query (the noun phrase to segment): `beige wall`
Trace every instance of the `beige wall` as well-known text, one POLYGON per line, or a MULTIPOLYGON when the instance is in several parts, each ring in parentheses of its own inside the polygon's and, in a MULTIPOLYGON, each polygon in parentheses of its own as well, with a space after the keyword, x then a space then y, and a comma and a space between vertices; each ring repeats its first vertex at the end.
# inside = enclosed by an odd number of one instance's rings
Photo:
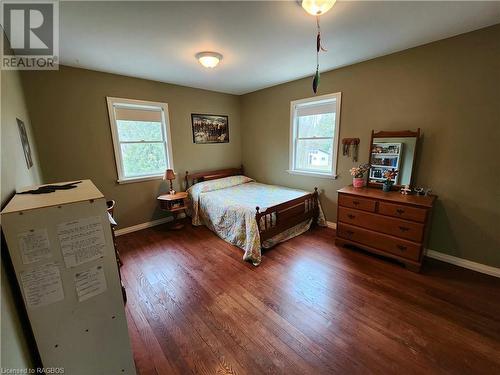
POLYGON ((15 71, 1 71, 1 91, 2 95, 1 100, 1 153, 2 157, 1 162, 1 200, 2 206, 15 190, 23 187, 37 184, 40 180, 39 164, 37 156, 37 148, 33 138, 29 114, 26 105, 21 83, 19 72, 15 71), (34 165, 28 170, 23 150, 16 118, 18 118, 24 122, 29 138, 33 161, 34 165))
MULTIPOLYGON (((429 247, 435 250, 493 266, 500 266, 500 234, 498 227, 500 220, 500 24, 492 27, 332 71, 322 74, 319 94, 342 92, 341 128, 340 137, 357 137, 361 139, 359 162, 368 162, 370 130, 416 130, 419 126, 423 131, 415 183, 430 187, 440 196, 435 211, 429 247)), ((339 156, 337 180, 304 177, 287 174, 289 149, 290 101, 312 96, 310 77, 244 95, 241 99, 241 116, 243 124, 243 161, 248 175, 261 181, 311 190, 315 185, 322 189, 321 200, 328 219, 335 222, 337 202, 336 190, 352 182, 348 171, 354 164, 349 157, 339 156)))
MULTIPOLYGON (((1 71, 1 160, 1 205, 3 206, 17 189, 29 185, 39 184, 39 165, 34 140, 31 133, 30 117, 27 110, 19 73, 15 71, 1 71), (19 133, 16 117, 24 121, 29 138, 34 166, 28 170, 26 164, 19 133)), ((2 260, 1 273, 1 347, 0 368, 26 368, 32 366, 32 361, 21 321, 14 302, 12 285, 16 282, 7 276, 2 260)), ((2 253, 8 249, 2 248, 2 253)))
POLYGON ((177 183, 181 180, 186 170, 193 171, 241 165, 241 137, 239 100, 237 96, 93 71, 62 66, 59 71, 30 71, 22 75, 36 138, 38 143, 44 182, 51 182, 91 178, 106 197, 117 201, 116 214, 120 228, 150 221, 166 215, 157 209, 156 197, 167 190, 167 184, 161 180, 123 184, 118 184, 106 100, 106 96, 166 102, 169 106, 174 166, 178 175, 177 183), (191 113, 229 114, 230 142, 223 144, 197 145, 192 143, 191 113))

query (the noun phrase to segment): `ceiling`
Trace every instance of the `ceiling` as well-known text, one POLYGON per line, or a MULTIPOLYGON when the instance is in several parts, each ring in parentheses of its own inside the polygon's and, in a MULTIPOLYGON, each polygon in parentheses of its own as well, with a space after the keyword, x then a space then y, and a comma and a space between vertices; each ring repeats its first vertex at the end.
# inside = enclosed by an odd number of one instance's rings
MULTIPOLYGON (((62 64, 229 93, 241 94, 311 75, 315 69, 315 18, 304 11, 296 1, 203 1, 109 2, 65 1, 60 3, 60 51, 62 64), (224 54, 223 62, 215 69, 204 69, 193 56, 203 50, 212 50, 224 54)), ((322 41, 328 50, 320 56, 321 71, 329 70, 481 28, 500 22, 500 2, 472 2, 354 1, 339 1, 329 12, 321 17, 322 41)))

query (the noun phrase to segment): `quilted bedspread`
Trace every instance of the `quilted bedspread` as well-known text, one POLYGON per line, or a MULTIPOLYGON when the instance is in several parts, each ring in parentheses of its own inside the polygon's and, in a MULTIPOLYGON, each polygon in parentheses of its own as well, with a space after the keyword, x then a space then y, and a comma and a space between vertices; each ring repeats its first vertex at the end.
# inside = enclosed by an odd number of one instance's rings
MULTIPOLYGON (((243 260, 251 261, 255 266, 261 263, 261 247, 269 247, 303 233, 308 230, 311 224, 311 219, 299 224, 277 235, 261 244, 255 215, 257 205, 262 212, 267 208, 308 194, 308 192, 279 186, 258 183, 245 176, 234 176, 220 179, 198 183, 188 189, 190 200, 190 211, 193 225, 205 225, 226 241, 244 250, 243 260)), ((320 206, 320 216, 317 224, 325 225, 325 220, 320 206)))

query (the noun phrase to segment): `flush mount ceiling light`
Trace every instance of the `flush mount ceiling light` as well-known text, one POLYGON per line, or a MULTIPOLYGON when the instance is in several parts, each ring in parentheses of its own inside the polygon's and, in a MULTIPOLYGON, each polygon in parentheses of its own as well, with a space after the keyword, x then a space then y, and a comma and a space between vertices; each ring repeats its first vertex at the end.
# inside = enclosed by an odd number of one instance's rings
POLYGON ((316 16, 321 15, 325 13, 332 8, 336 1, 337 0, 302 0, 301 6, 310 14, 316 16))
POLYGON ((314 94, 316 94, 319 86, 320 75, 319 70, 319 55, 320 51, 326 52, 326 49, 322 46, 321 41, 321 33, 319 19, 320 21, 320 16, 324 14, 334 6, 336 0, 302 0, 301 4, 304 9, 310 14, 316 17, 317 28, 316 47, 317 54, 316 63, 316 71, 313 80, 312 86, 314 94))
POLYGON ((207 68, 215 68, 219 63, 222 59, 223 57, 220 53, 214 52, 204 51, 206 52, 200 52, 195 55, 196 59, 199 61, 201 65, 207 68))

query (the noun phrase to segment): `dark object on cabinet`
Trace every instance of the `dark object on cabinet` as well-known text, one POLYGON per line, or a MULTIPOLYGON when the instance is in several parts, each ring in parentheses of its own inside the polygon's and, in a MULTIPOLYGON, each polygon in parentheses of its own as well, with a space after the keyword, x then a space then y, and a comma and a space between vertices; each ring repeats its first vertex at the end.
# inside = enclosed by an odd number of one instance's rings
POLYGON ((403 195, 398 192, 385 192, 372 188, 356 188, 349 186, 338 191, 337 234, 336 245, 352 245, 374 253, 395 259, 403 263, 408 269, 418 272, 422 264, 423 252, 425 248, 432 210, 436 196, 403 195))
POLYGON ((75 181, 77 182, 66 183, 68 184, 56 185, 47 185, 41 186, 36 189, 24 191, 16 193, 17 194, 45 194, 52 193, 58 190, 68 190, 73 189, 77 187, 76 185, 81 183, 83 181, 75 181))

